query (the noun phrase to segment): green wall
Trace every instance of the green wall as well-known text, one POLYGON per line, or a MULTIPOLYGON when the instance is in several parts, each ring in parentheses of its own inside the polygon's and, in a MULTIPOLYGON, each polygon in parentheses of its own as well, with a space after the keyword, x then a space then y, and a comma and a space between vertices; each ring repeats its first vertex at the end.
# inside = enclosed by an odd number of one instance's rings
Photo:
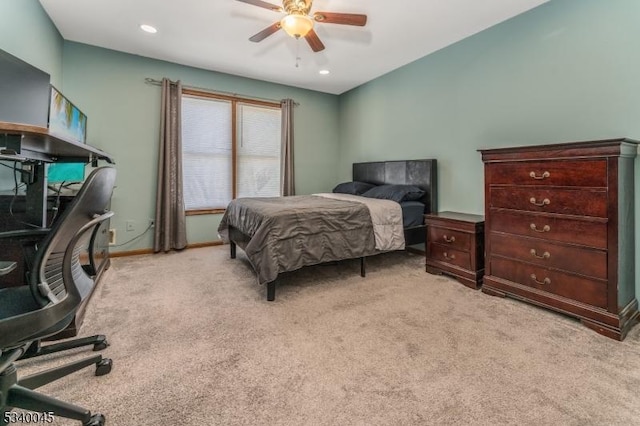
MULTIPOLYGON (((336 160, 339 148, 338 125, 338 97, 311 91, 198 69, 71 42, 65 42, 63 60, 65 94, 77 104, 88 116, 88 143, 114 155, 119 177, 112 202, 112 209, 117 213, 110 225, 116 229, 118 244, 131 239, 145 229, 150 218, 154 218, 160 112, 160 86, 145 84, 145 78, 181 80, 184 85, 207 88, 271 99, 293 98, 298 103, 294 115, 296 190, 299 195, 331 189, 337 169, 336 160), (135 231, 125 231, 125 221, 135 221, 135 231)), ((217 228, 221 215, 205 215, 187 217, 188 243, 207 242, 217 240, 217 228)), ((113 247, 113 252, 152 247, 152 231, 141 238, 123 246, 113 247)))
MULTIPOLYGON (((640 68, 640 0, 552 0, 546 4, 419 60, 340 96, 340 179, 349 178, 351 162, 367 160, 423 158, 437 158, 439 171, 439 207, 443 209, 483 214, 483 165, 477 149, 597 139, 623 136, 640 140, 640 80, 638 72, 640 68)), ((640 191, 636 191, 636 265, 640 255, 640 191)), ((636 160, 636 184, 640 189, 640 160, 636 160)), ((640 276, 640 268, 636 268, 636 277, 640 276)))
POLYGON ((0 0, 0 15, 3 19, 0 28, 0 49, 1 49, 50 74, 51 78, 51 83, 63 90, 62 83, 62 63, 63 39, 37 0, 0 0))

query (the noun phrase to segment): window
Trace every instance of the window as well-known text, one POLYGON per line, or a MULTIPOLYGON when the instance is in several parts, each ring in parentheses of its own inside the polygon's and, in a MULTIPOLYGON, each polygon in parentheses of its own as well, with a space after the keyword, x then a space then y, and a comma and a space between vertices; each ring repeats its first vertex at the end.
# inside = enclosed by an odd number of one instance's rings
POLYGON ((182 136, 184 191, 185 207, 189 214, 208 213, 220 209, 224 209, 231 200, 238 197, 261 197, 280 196, 281 122, 281 110, 279 104, 253 101, 200 93, 185 89, 182 98, 182 136))

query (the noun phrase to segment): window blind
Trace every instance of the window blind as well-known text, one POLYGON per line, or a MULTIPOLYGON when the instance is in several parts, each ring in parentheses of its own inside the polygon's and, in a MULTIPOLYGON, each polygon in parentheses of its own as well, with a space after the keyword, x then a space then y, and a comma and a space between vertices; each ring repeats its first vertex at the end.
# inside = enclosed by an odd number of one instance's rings
POLYGON ((232 126, 231 111, 232 105, 230 101, 205 99, 183 95, 182 104, 183 186, 185 209, 190 210, 225 208, 232 198, 232 126))
POLYGON ((238 141, 237 150, 237 197, 274 197, 280 195, 280 168, 281 146, 281 110, 277 108, 271 108, 237 103, 237 110, 238 141))

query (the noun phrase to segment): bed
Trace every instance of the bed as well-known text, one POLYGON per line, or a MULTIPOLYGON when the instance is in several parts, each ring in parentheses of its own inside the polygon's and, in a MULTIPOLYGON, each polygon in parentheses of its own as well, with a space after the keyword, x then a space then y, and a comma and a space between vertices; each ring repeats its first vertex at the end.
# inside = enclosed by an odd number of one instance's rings
POLYGON ((279 274, 295 270, 305 266, 348 259, 360 259, 360 274, 365 277, 365 257, 385 252, 402 249, 408 246, 423 243, 425 239, 425 228, 422 218, 425 213, 437 211, 437 163, 435 159, 353 163, 352 182, 371 184, 374 192, 395 186, 410 186, 420 188, 420 197, 412 199, 410 203, 391 201, 383 197, 328 193, 285 197, 259 198, 240 198, 232 201, 228 206, 218 228, 218 232, 224 242, 230 244, 231 258, 235 258, 237 245, 243 249, 257 276, 259 284, 267 286, 267 300, 274 301, 276 280, 279 274), (413 219, 408 220, 409 214, 413 214, 413 219))

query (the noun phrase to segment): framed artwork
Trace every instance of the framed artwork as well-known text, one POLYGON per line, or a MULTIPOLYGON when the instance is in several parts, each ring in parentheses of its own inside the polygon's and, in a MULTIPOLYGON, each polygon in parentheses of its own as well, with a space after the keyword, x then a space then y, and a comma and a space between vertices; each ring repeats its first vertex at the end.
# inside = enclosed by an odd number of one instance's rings
POLYGON ((60 92, 53 86, 51 87, 49 110, 49 132, 54 135, 59 137, 81 143, 86 143, 87 116, 83 113, 60 92))

